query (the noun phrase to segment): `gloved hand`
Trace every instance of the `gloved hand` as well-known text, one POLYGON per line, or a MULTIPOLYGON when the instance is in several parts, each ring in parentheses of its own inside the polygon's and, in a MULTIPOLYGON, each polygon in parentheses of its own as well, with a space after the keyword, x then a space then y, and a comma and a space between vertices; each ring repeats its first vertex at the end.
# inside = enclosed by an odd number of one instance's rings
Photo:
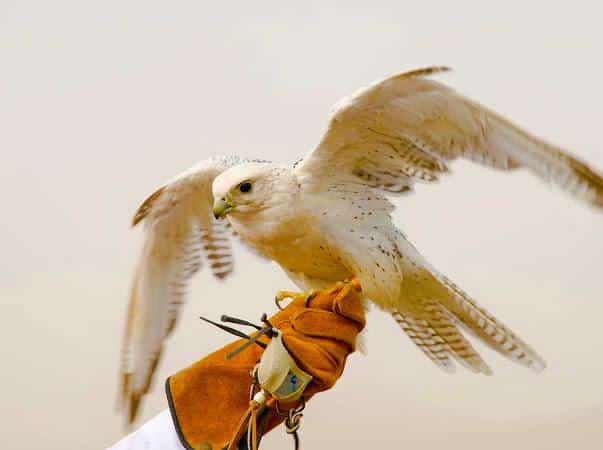
MULTIPOLYGON (((254 344, 227 361, 226 355, 247 342, 241 339, 229 344, 169 378, 166 382, 166 389, 173 420, 182 443, 186 448, 216 450, 227 447, 249 405, 249 395, 251 384, 251 373, 264 350, 254 344)), ((359 295, 359 287, 353 283, 339 283, 332 289, 315 293, 309 300, 299 295, 286 308, 269 319, 272 324, 281 331, 284 345, 299 367, 313 377, 303 396, 306 401, 315 394, 331 388, 342 374, 347 356, 355 350, 356 338, 365 325, 364 305, 359 295)), ((268 432, 285 419, 275 411, 275 405, 271 405, 263 419, 263 433, 268 432)), ((296 405, 278 404, 280 412, 296 405)), ((263 337, 263 342, 267 343, 268 339, 263 337)))

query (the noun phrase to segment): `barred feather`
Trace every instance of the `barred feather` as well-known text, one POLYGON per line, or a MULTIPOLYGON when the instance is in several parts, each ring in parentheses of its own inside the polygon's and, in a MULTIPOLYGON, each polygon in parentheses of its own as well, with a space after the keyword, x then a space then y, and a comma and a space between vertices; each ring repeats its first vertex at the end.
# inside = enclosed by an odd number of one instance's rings
POLYGON ((452 292, 453 303, 447 302, 445 306, 450 310, 460 324, 495 350, 515 362, 538 372, 542 371, 546 366, 546 362, 527 344, 512 331, 487 311, 479 305, 456 285, 446 278, 442 277, 443 283, 452 292))
POLYGON ((209 228, 202 233, 201 237, 205 257, 209 262, 213 275, 220 279, 227 277, 233 271, 233 260, 231 246, 229 236, 231 233, 226 221, 222 220, 214 220, 209 228))
POLYGON ((445 371, 451 373, 455 371, 455 367, 453 362, 450 358, 443 341, 429 325, 428 321, 422 320, 417 320, 403 315, 396 310, 392 315, 394 319, 402 329, 417 346, 428 358, 445 371))
MULTIPOLYGON (((520 364, 537 371, 542 370, 546 364, 538 354, 509 329, 462 291, 453 283, 430 266, 412 245, 402 235, 398 235, 398 243, 404 256, 402 263, 403 276, 400 297, 396 306, 390 307, 393 312, 393 317, 407 334, 410 329, 415 333, 422 332, 418 337, 423 340, 415 343, 420 346, 428 345, 432 353, 437 350, 439 359, 444 354, 452 356, 460 363, 476 373, 492 374, 491 370, 486 363, 459 330, 458 325, 503 355, 520 364), (428 343, 423 339, 429 337, 428 343)), ((433 360, 432 354, 426 355, 433 360)))
POLYGON ((122 353, 120 403, 126 409, 128 422, 132 422, 137 414, 141 399, 148 390, 161 355, 164 341, 175 327, 180 309, 186 299, 186 292, 190 279, 202 267, 202 255, 209 261, 209 266, 216 277, 222 279, 231 274, 233 263, 229 239, 230 232, 224 221, 215 221, 212 214, 212 183, 215 177, 228 168, 246 161, 237 157, 211 158, 188 170, 152 193, 138 208, 132 222, 133 226, 144 222, 144 243, 132 285, 122 353))
POLYGON ((353 174, 365 182, 370 174, 369 185, 390 192, 399 192, 402 185, 405 190, 410 190, 414 182, 436 182, 441 174, 448 172, 448 163, 461 158, 496 169, 508 171, 523 167, 542 179, 558 186, 575 197, 598 208, 603 208, 603 177, 582 161, 566 152, 528 133, 497 114, 461 95, 450 88, 426 77, 450 69, 443 67, 431 67, 398 74, 372 84, 336 104, 327 130, 317 148, 295 166, 295 171, 304 177, 311 177, 315 185, 321 180, 333 184, 333 175, 344 177, 353 174), (392 176, 400 177, 399 183, 392 183, 392 176), (386 180, 380 181, 380 173, 386 173, 386 180))
POLYGON ((445 310, 439 303, 435 302, 426 302, 422 311, 423 313, 420 319, 411 317, 396 311, 391 314, 395 320, 419 348, 437 365, 447 372, 454 372, 454 364, 450 357, 451 356, 468 369, 476 373, 483 373, 490 376, 492 371, 466 338, 462 335, 454 324, 445 310))

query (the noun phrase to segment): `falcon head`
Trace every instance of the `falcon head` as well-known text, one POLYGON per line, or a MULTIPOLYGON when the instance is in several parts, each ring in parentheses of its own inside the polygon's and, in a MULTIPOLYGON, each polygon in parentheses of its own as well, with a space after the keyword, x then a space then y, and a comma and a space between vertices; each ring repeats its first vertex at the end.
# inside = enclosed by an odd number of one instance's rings
POLYGON ((213 211, 215 217, 220 218, 230 214, 241 215, 263 211, 286 203, 293 192, 291 188, 297 185, 293 181, 293 177, 289 169, 265 163, 250 163, 233 167, 220 174, 214 181, 212 186, 214 202, 213 211))

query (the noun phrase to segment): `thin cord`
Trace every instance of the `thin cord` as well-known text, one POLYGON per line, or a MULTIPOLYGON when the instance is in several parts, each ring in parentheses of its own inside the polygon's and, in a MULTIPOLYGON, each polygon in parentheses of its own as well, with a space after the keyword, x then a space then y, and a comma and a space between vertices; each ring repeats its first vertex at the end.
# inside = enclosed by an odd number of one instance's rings
MULTIPOLYGON (((215 322, 200 315, 200 319, 215 326, 220 329, 234 335, 244 339, 251 340, 253 338, 237 329, 215 322)), ((252 342, 264 349, 266 348, 266 344, 263 343, 256 340, 252 342)))
POLYGON ((248 341, 233 351, 226 355, 226 359, 230 359, 246 349, 247 348, 255 343, 263 347, 261 348, 266 348, 266 345, 258 341, 261 336, 272 333, 272 328, 264 328, 259 331, 252 337, 248 337, 248 341))
POLYGON ((261 327, 250 322, 246 320, 237 318, 230 316, 226 315, 222 315, 220 320, 223 322, 233 323, 236 324, 248 326, 252 327, 259 331, 263 327, 261 327))

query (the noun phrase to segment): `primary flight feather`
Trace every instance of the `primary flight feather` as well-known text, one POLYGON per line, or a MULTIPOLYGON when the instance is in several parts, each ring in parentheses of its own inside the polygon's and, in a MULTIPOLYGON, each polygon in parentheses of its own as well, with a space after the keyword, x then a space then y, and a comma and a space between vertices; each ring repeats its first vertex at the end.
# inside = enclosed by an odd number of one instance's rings
POLYGON ((375 83, 337 104, 326 131, 316 149, 291 167, 231 157, 217 157, 202 162, 152 193, 137 211, 132 224, 145 223, 144 244, 133 281, 122 356, 122 401, 132 422, 141 398, 147 391, 165 339, 174 326, 189 278, 207 261, 215 276, 225 278, 232 269, 228 227, 260 254, 277 262, 301 289, 321 289, 352 276, 358 280, 366 297, 390 314, 426 356, 445 371, 454 371, 455 360, 476 373, 491 374, 490 369, 461 331, 469 332, 502 354, 527 367, 540 372, 546 364, 534 350, 431 265, 420 254, 390 220, 393 207, 387 196, 412 191, 415 182, 434 182, 449 171, 450 162, 461 157, 498 170, 524 168, 594 207, 603 208, 603 178, 583 162, 531 135, 496 114, 426 76, 448 69, 435 67, 406 72, 375 83))

